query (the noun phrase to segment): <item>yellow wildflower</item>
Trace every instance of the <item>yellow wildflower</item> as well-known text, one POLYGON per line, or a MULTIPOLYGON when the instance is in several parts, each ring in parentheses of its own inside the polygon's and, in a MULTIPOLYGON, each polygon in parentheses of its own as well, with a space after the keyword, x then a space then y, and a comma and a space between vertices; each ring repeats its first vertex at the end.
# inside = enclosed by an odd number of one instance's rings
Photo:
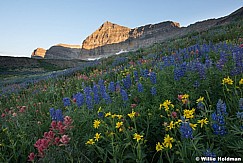
POLYGON ((118 115, 114 114, 110 116, 112 117, 113 118, 114 118, 118 115))
POLYGON ((157 152, 162 150, 164 147, 163 148, 162 143, 161 145, 159 141, 156 145, 156 150, 157 152))
POLYGON ((179 119, 178 121, 173 124, 179 126, 180 126, 180 125, 182 121, 182 120, 179 119))
POLYGON ((197 125, 198 124, 194 124, 190 123, 190 126, 194 131, 195 129, 197 125))
POLYGON ((169 100, 165 100, 163 104, 163 106, 169 106, 171 103, 171 101, 169 100))
POLYGON ((189 95, 188 94, 184 94, 183 96, 182 94, 182 99, 188 99, 189 97, 189 95))
POLYGON ((194 108, 191 110, 185 109, 184 112, 184 117, 188 119, 190 118, 194 118, 194 115, 193 114, 195 113, 195 109, 194 108))
POLYGON ((239 81, 239 85, 242 85, 243 83, 243 78, 239 81))
POLYGON ((90 139, 84 144, 88 145, 92 145, 96 142, 92 139, 90 139))
POLYGON ((98 128, 100 125, 101 121, 99 120, 94 120, 93 125, 94 128, 98 128))
POLYGON ((233 80, 229 78, 229 75, 228 77, 223 79, 222 82, 223 85, 228 84, 228 85, 232 85, 233 84, 233 80))
POLYGON ((166 112, 170 111, 169 110, 170 105, 173 109, 174 107, 174 106, 171 102, 170 100, 166 100, 162 103, 164 104, 160 104, 160 108, 161 110, 162 106, 164 107, 166 112))
POLYGON ((136 113, 136 111, 135 113, 132 109, 132 113, 129 113, 128 115, 131 119, 134 118, 134 117, 136 113))
POLYGON ((198 120, 198 123, 201 124, 201 128, 202 128, 204 124, 208 124, 209 120, 208 122, 206 117, 205 119, 198 120))
POLYGON ((120 128, 123 124, 123 122, 117 122, 116 124, 116 128, 120 128))
POLYGON ((97 141, 99 140, 101 136, 100 137, 101 133, 96 133, 94 137, 96 142, 97 141))
POLYGON ((111 116, 111 112, 109 112, 105 114, 105 117, 111 116))
POLYGON ((174 141, 173 137, 171 137, 167 134, 164 138, 164 143, 163 144, 166 148, 170 148, 171 150, 172 146, 172 142, 174 141))
POLYGON ((117 118, 120 119, 124 116, 121 115, 116 115, 117 118))
POLYGON ((137 140, 137 142, 143 138, 143 135, 140 135, 136 133, 134 134, 134 138, 132 138, 137 140))
POLYGON ((200 96, 200 98, 196 100, 196 103, 203 102, 204 99, 205 98, 200 96))
POLYGON ((173 121, 171 121, 169 125, 166 127, 169 128, 171 130, 173 128, 175 128, 175 125, 173 121))
POLYGON ((102 108, 100 106, 97 112, 100 113, 102 110, 102 108))

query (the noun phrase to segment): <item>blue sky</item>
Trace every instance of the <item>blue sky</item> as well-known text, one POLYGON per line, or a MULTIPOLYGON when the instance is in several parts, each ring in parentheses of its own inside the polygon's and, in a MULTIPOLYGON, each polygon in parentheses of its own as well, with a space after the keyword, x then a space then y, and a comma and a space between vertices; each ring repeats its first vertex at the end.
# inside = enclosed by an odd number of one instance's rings
POLYGON ((54 45, 59 43, 76 44, 81 45, 84 39, 98 28, 103 22, 108 21, 121 25, 132 28, 148 24, 152 24, 170 20, 178 22, 183 26, 187 26, 198 21, 213 18, 218 18, 229 14, 239 8, 243 6, 243 0, 152 0, 125 0, 119 1, 113 0, 0 0, 0 55, 17 56, 22 56, 29 57, 35 48, 40 47, 47 49, 54 45))

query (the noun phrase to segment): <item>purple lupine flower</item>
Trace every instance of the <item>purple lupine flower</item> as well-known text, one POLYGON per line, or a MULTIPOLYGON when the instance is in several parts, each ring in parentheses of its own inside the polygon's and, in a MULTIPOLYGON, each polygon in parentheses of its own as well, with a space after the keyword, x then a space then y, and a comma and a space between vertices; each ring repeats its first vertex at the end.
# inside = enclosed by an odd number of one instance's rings
POLYGON ((226 104, 220 99, 219 98, 217 105, 217 114, 222 114, 223 115, 227 114, 226 108, 226 104))
POLYGON ((145 70, 141 70, 141 72, 142 76, 146 78, 149 77, 148 73, 149 75, 149 72, 146 68, 145 70))
POLYGON ((138 73, 139 72, 135 71, 133 73, 135 81, 136 82, 139 80, 138 73))
POLYGON ((92 109, 93 109, 93 104, 91 95, 86 95, 86 105, 89 110, 92 109))
POLYGON ((114 82, 110 82, 108 88, 110 92, 115 92, 115 83, 114 82))
POLYGON ((104 113, 102 112, 98 112, 98 116, 99 118, 103 118, 104 117, 104 113))
POLYGON ((63 123, 64 119, 63 114, 62 115, 62 110, 59 109, 55 110, 54 108, 50 108, 49 112, 50 110, 50 115, 52 119, 52 121, 62 121, 63 123))
POLYGON ((224 126, 218 125, 217 123, 213 123, 212 125, 213 131, 214 129, 214 134, 217 135, 222 135, 222 136, 226 134, 227 134, 226 127, 224 126))
POLYGON ((137 85, 138 89, 138 92, 143 92, 143 87, 141 83, 138 83, 138 87, 137 85))
POLYGON ((100 100, 99 98, 99 94, 98 94, 99 92, 98 88, 96 84, 94 84, 93 87, 93 92, 95 104, 99 104, 100 100))
POLYGON ((117 92, 120 92, 121 88, 119 81, 118 83, 117 81, 116 86, 115 88, 117 92))
POLYGON ((204 108, 204 104, 202 102, 198 102, 197 107, 197 109, 199 109, 203 110, 204 108))
POLYGON ((105 98, 106 88, 104 84, 104 81, 100 79, 98 83, 100 88, 100 93, 102 98, 105 98))
POLYGON ((125 90, 121 90, 121 95, 124 102, 128 101, 128 96, 125 90))
POLYGON ((189 138, 193 138, 193 132, 192 128, 188 122, 182 122, 180 128, 181 137, 184 138, 188 139, 189 138))
POLYGON ((126 79, 123 79, 123 85, 125 89, 129 89, 131 86, 131 79, 130 75, 128 75, 124 78, 126 79))
POLYGON ((196 65, 197 72, 198 72, 201 79, 205 79, 206 77, 206 71, 204 65, 199 62, 197 62, 196 65))
POLYGON ((84 95, 82 93, 78 93, 74 95, 75 100, 76 98, 76 103, 78 107, 81 107, 84 103, 84 95))
POLYGON ((63 113, 62 115, 62 110, 58 109, 56 111, 56 117, 57 121, 59 121, 63 122, 64 120, 63 113))
POLYGON ((108 104, 112 102, 110 97, 108 93, 105 92, 104 97, 106 104, 108 104))
POLYGON ((151 72, 150 75, 150 80, 152 84, 156 84, 156 73, 155 72, 151 72))
POLYGON ((50 111, 50 115, 53 121, 54 121, 58 120, 56 118, 56 112, 54 108, 50 108, 49 113, 50 111))
POLYGON ((243 112, 238 112, 236 113, 237 117, 238 118, 243 120, 243 112))
POLYGON ((151 93, 154 97, 155 96, 157 92, 155 87, 152 87, 151 89, 151 93))
POLYGON ((211 115, 213 121, 214 121, 212 125, 213 131, 214 129, 214 134, 219 135, 223 135, 227 134, 225 123, 225 117, 223 117, 227 115, 226 108, 226 104, 220 99, 219 99, 217 104, 217 108, 215 112, 211 115))
POLYGON ((64 98, 63 99, 64 107, 66 107, 71 105, 70 98, 66 97, 64 98))

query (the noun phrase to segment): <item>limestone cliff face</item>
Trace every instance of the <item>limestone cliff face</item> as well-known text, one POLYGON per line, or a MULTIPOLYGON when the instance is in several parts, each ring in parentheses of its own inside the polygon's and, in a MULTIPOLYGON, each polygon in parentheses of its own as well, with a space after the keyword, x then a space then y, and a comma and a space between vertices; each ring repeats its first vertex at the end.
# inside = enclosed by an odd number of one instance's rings
POLYGON ((38 58, 36 59, 40 58, 40 59, 45 57, 46 51, 46 50, 42 48, 39 48, 35 49, 32 53, 31 58, 38 58))
POLYGON ((90 56, 105 55, 110 55, 118 53, 122 50, 127 51, 131 51, 136 50, 140 48, 149 46, 157 42, 159 42, 172 37, 180 30, 180 24, 175 22, 169 21, 156 24, 151 24, 132 29, 117 25, 109 22, 105 22, 101 27, 88 37, 84 40, 81 52, 82 57, 90 56))
POLYGON ((102 46, 110 44, 119 43, 124 41, 128 39, 129 37, 129 33, 131 29, 126 27, 115 24, 112 23, 107 21, 98 28, 100 29, 98 29, 84 40, 82 46, 83 49, 87 49, 88 50, 96 48, 102 46))
POLYGON ((77 45, 58 44, 58 45, 53 46, 49 49, 46 52, 45 59, 78 59, 80 54, 81 48, 81 46, 77 45))

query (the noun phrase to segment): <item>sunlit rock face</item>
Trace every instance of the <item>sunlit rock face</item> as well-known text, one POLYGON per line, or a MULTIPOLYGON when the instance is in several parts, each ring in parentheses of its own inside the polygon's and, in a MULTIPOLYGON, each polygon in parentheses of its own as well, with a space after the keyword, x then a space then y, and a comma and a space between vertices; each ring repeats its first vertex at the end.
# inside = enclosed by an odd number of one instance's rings
POLYGON ((42 48, 38 48, 34 50, 31 55, 31 58, 44 58, 46 53, 46 50, 42 48))
POLYGON ((151 24, 132 29, 115 24, 110 22, 106 22, 103 24, 93 33, 84 40, 82 45, 81 56, 96 56, 109 55, 116 54, 122 51, 132 51, 136 50, 140 48, 149 46, 157 42, 173 37, 180 29, 180 24, 175 22, 169 21, 156 24, 151 24))
POLYGON ((96 48, 102 46, 110 44, 119 43, 124 41, 128 39, 129 37, 129 33, 131 29, 126 27, 115 24, 112 23, 107 21, 108 22, 103 23, 98 29, 84 40, 82 46, 83 49, 87 49, 88 50, 96 48))
POLYGON ((46 51, 45 59, 78 59, 81 51, 81 46, 75 45, 59 44, 54 46, 53 46, 49 49, 46 51))
POLYGON ((80 49, 83 48, 79 45, 63 44, 61 43, 54 46, 60 46, 70 48, 72 48, 80 49))

